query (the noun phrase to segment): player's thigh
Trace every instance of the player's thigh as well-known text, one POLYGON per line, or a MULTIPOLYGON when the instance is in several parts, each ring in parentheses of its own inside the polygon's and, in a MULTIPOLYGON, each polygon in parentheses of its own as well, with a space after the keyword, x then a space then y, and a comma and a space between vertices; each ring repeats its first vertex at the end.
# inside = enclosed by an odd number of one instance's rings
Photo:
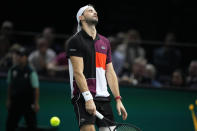
POLYGON ((96 127, 92 124, 89 124, 81 126, 80 131, 96 131, 95 128, 96 127))

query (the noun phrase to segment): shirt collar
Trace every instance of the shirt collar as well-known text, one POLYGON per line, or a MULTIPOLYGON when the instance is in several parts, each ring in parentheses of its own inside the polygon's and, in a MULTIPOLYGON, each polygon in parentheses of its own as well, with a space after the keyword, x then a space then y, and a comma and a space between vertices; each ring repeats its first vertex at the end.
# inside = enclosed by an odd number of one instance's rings
MULTIPOLYGON (((89 36, 83 29, 79 32, 81 33, 83 37, 88 38, 93 40, 91 36, 89 36)), ((99 35, 98 34, 97 32, 96 35, 95 41, 100 39, 99 35)))

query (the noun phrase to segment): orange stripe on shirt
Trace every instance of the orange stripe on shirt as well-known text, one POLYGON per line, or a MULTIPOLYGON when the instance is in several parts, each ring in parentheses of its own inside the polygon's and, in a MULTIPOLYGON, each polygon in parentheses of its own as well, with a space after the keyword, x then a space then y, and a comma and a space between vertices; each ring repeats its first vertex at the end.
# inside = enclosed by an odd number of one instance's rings
POLYGON ((105 71, 106 67, 106 61, 107 55, 105 54, 96 52, 96 67, 102 67, 105 71))

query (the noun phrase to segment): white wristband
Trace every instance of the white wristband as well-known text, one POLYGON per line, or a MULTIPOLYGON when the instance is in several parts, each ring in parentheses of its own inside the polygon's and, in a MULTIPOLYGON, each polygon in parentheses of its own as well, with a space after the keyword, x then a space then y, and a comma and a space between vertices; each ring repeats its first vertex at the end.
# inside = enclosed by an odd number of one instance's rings
POLYGON ((91 91, 86 91, 82 93, 83 97, 84 97, 85 101, 92 100, 93 98, 90 92, 91 91))

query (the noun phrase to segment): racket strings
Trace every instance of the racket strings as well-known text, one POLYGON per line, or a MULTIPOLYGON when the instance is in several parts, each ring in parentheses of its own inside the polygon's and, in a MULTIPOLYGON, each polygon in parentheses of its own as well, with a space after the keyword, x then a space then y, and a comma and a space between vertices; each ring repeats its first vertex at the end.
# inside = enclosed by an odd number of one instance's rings
POLYGON ((108 124, 109 131, 141 131, 141 130, 133 125, 129 124, 124 124, 113 122, 110 120, 106 118, 104 118, 105 122, 104 122, 107 126, 108 124), (110 125, 116 125, 116 128, 114 130, 110 129, 109 124, 110 122, 110 125))
POLYGON ((114 131, 141 131, 135 127, 129 126, 131 125, 118 125, 115 129, 114 131))

